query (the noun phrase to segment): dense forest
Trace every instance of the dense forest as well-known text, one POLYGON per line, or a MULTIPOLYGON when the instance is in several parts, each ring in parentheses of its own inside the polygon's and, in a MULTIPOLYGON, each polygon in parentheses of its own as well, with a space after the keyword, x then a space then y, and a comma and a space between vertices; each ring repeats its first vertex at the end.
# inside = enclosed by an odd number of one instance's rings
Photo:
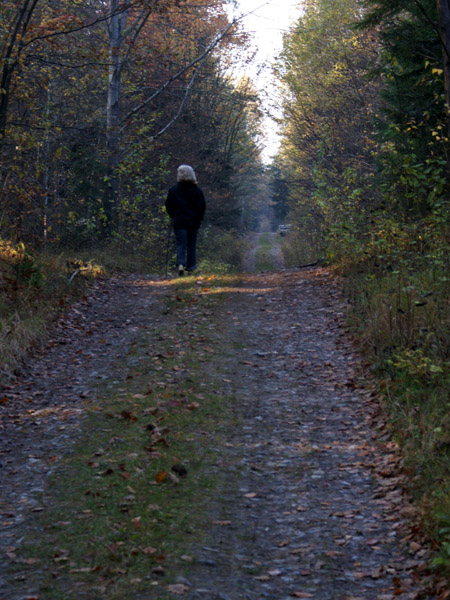
POLYGON ((32 315, 36 322, 36 302, 55 296, 50 255, 72 265, 62 279, 72 281, 77 260, 86 261, 86 251, 103 251, 113 266, 125 256, 151 270, 163 271, 168 220, 162 205, 179 163, 193 164, 209 204, 201 242, 209 268, 239 267, 245 233, 257 229, 262 214, 275 231, 277 224, 292 224, 282 243, 286 266, 293 267, 320 259, 340 271, 349 302, 351 324, 366 352, 391 417, 391 430, 407 450, 407 465, 430 529, 439 541, 437 564, 450 565, 450 428, 448 391, 450 382, 449 228, 450 154, 450 7, 445 0, 303 0, 301 15, 284 36, 283 48, 272 68, 279 85, 281 146, 271 165, 261 159, 263 108, 253 81, 241 73, 251 56, 251 42, 240 20, 231 20, 225 0, 107 0, 98 2, 73 0, 4 0, 0 7, 0 158, 2 317, 1 338, 25 348, 33 337, 23 323, 32 315), (27 333, 14 337, 20 326, 27 333))
POLYGON ((107 240, 132 253, 153 254, 167 225, 161 209, 168 184, 174 180, 174 168, 182 162, 194 165, 209 199, 208 225, 228 229, 243 225, 253 215, 242 208, 244 195, 247 207, 252 204, 249 182, 261 169, 257 144, 259 112, 258 102, 250 80, 229 75, 236 52, 246 55, 246 37, 237 24, 228 19, 223 2, 148 2, 140 0, 85 3, 72 1, 15 0, 1 4, 1 94, 0 103, 1 230, 5 239, 23 242, 32 247, 79 248, 107 240))

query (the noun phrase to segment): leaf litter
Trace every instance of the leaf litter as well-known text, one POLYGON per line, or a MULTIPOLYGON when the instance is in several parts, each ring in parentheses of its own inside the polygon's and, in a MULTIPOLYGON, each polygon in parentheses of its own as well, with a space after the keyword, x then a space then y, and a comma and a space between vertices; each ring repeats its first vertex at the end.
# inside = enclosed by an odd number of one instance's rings
MULTIPOLYGON (((294 271, 243 276, 238 293, 229 292, 220 316, 228 334, 217 341, 196 339, 196 348, 206 378, 216 381, 218 395, 235 396, 236 423, 216 423, 220 437, 210 439, 213 446, 221 440, 214 469, 219 478, 219 491, 206 502, 207 519, 202 544, 194 541, 179 558, 152 568, 146 599, 160 598, 163 591, 188 598, 274 599, 313 598, 320 600, 375 600, 445 598, 446 589, 434 593, 433 580, 427 568, 428 553, 405 484, 399 451, 390 439, 359 358, 341 325, 345 307, 334 278, 325 270, 294 271)), ((1 456, 3 467, 1 500, 3 523, 0 566, 5 573, 16 559, 16 543, 34 511, 41 511, 39 497, 55 462, 78 433, 85 405, 95 406, 97 385, 105 381, 128 394, 140 362, 134 351, 138 336, 145 330, 145 320, 160 312, 172 283, 163 281, 149 288, 144 278, 117 278, 98 285, 92 295, 56 324, 54 339, 24 366, 21 376, 1 393, 1 456), (110 372, 111 364, 122 365, 113 379, 110 372)), ((152 339, 154 370, 162 379, 149 381, 147 393, 137 389, 131 398, 138 403, 167 378, 189 382, 190 373, 183 362, 183 348, 189 340, 175 340, 171 352, 159 351, 152 339), (163 362, 180 359, 166 374, 163 362)), ((129 408, 111 416, 129 426, 141 426, 149 432, 149 455, 157 457, 168 443, 156 424, 141 421, 140 411, 129 408)), ((178 294, 173 307, 184 319, 194 319, 203 332, 214 327, 215 314, 178 294)), ((178 485, 184 474, 170 468, 154 473, 154 485, 178 485)), ((123 464, 103 467, 102 475, 130 480, 133 476, 123 464)), ((65 565, 72 559, 67 549, 55 549, 53 563, 65 565)), ((134 553, 164 560, 150 544, 134 553)), ((146 412, 155 419, 166 410, 164 401, 146 412)), ((180 401, 190 411, 201 410, 202 400, 180 401)), ((0 576, 0 595, 10 593, 8 580, 0 576)), ((131 518, 132 529, 141 531, 141 514, 131 518)), ((98 470, 103 449, 89 465, 98 470)), ((210 288, 202 287, 201 294, 207 299, 210 288)), ((158 506, 149 502, 148 511, 158 511, 158 506)), ((78 518, 93 518, 87 509, 78 518)), ((134 501, 130 496, 124 505, 124 511, 134 501)), ((26 568, 32 568, 36 559, 30 558, 26 568)), ((125 571, 117 566, 116 576, 125 571)), ((90 573, 102 570, 94 565, 90 573)), ((110 551, 120 553, 120 545, 110 551)))

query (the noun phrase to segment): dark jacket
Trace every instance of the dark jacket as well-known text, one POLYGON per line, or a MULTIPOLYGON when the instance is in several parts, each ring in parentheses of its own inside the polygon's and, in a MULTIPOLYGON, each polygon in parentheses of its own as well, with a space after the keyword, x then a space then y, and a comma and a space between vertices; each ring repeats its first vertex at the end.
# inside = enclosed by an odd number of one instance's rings
POLYGON ((206 206, 205 199, 202 191, 195 183, 188 181, 182 181, 170 188, 165 205, 169 215, 173 220, 173 229, 198 229, 203 218, 206 206))

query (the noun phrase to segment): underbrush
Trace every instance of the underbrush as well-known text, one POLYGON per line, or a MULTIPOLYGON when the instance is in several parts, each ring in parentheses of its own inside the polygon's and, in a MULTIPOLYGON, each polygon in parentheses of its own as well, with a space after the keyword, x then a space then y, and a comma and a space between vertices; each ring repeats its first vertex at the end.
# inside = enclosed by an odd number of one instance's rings
POLYGON ((199 266, 203 270, 217 273, 234 272, 238 272, 242 271, 244 259, 248 244, 245 238, 238 231, 225 231, 217 227, 209 226, 200 229, 198 247, 199 266))
POLYGON ((315 262, 320 258, 322 251, 317 236, 312 236, 304 230, 293 225, 288 234, 282 238, 281 246, 283 255, 284 263, 287 268, 294 268, 315 262))
POLYGON ((410 475, 411 489, 423 514, 423 526, 436 551, 434 564, 450 572, 450 338, 449 263, 445 253, 423 256, 418 252, 401 253, 398 247, 396 254, 377 256, 377 264, 369 257, 365 263, 348 260, 345 271, 347 295, 352 305, 350 320, 373 366, 394 437, 403 448, 406 472, 410 475))
POLYGON ((83 294, 88 283, 103 274, 103 268, 92 261, 88 262, 61 255, 53 255, 46 253, 33 253, 26 249, 24 245, 16 245, 0 240, 0 354, 1 376, 8 376, 17 366, 30 349, 45 340, 47 327, 58 312, 74 299, 83 294))

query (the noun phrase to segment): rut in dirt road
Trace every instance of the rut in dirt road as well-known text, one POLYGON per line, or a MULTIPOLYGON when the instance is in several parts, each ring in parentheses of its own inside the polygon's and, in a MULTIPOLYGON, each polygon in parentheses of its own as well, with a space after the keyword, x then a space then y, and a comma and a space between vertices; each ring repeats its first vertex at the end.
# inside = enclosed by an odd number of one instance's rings
MULTIPOLYGON (((334 278, 324 268, 302 272, 297 270, 242 276, 238 286, 211 290, 199 279, 198 298, 183 303, 177 295, 177 282, 135 277, 117 279, 103 285, 89 301, 80 304, 61 322, 49 349, 28 362, 2 415, 0 447, 3 478, 0 497, 4 528, 0 540, 0 599, 17 600, 30 596, 45 599, 38 591, 45 578, 82 577, 86 569, 74 565, 69 573, 20 561, 20 540, 34 524, 42 495, 52 496, 46 485, 53 468, 52 456, 70 452, 70 444, 83 428, 83 399, 98 394, 101 381, 110 390, 133 385, 130 369, 144 369, 150 353, 154 379, 184 380, 183 364, 167 374, 158 361, 158 344, 182 326, 195 352, 205 381, 210 379, 223 403, 233 401, 236 421, 216 424, 217 432, 210 434, 211 449, 218 456, 211 470, 219 482, 216 495, 204 506, 204 532, 188 551, 193 560, 187 567, 170 555, 164 559, 170 582, 151 574, 139 580, 145 591, 135 591, 128 585, 125 600, 173 600, 181 595, 190 600, 243 600, 309 598, 320 600, 376 600, 436 598, 425 591, 428 581, 425 569, 427 554, 411 536, 406 519, 413 513, 397 470, 398 457, 387 454, 391 442, 370 423, 377 406, 365 386, 364 369, 341 325, 345 306, 334 278), (206 331, 214 334, 214 353, 200 340, 206 331), (199 306, 218 293, 226 297, 217 304, 199 306), (29 569, 15 578, 11 567, 29 569), (163 325, 164 336, 155 332, 163 325)), ((97 566, 88 575, 101 580, 95 600, 118 597, 97 566)), ((81 578, 77 599, 94 600, 92 593, 81 578)))

